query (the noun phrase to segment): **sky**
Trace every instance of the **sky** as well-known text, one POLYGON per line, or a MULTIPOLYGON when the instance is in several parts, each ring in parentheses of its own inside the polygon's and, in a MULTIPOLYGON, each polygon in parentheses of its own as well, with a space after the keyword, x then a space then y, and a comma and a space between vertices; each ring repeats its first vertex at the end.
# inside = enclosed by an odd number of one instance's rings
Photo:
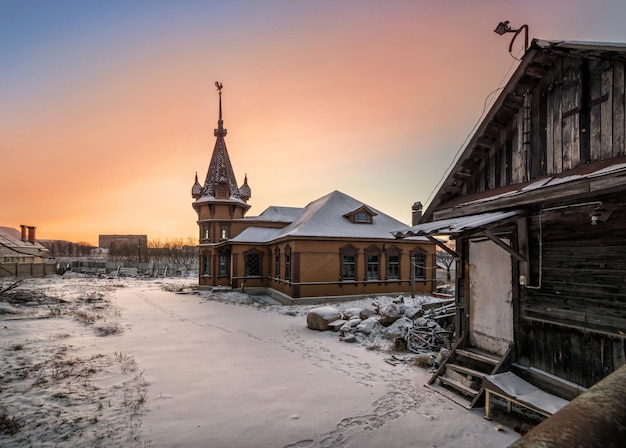
MULTIPOLYGON (((270 205, 300 207, 337 189, 409 225, 413 202, 426 203, 478 121, 518 64, 507 49, 514 34, 498 35, 492 31, 500 21, 509 20, 513 29, 527 23, 530 39, 626 42, 626 4, 621 0, 274 0, 191 1, 131 0, 52 1, 0 0, 0 226, 19 228, 21 224, 37 227, 37 237, 97 244, 99 234, 146 234, 151 241, 197 237, 198 232, 191 194, 195 173, 204 180, 215 142, 213 131, 217 126, 218 102, 215 81, 223 83, 223 115, 227 147, 239 186, 247 175, 252 194, 248 216, 258 215, 270 205)), ((512 54, 521 57, 524 39, 522 34, 515 39, 512 54)))

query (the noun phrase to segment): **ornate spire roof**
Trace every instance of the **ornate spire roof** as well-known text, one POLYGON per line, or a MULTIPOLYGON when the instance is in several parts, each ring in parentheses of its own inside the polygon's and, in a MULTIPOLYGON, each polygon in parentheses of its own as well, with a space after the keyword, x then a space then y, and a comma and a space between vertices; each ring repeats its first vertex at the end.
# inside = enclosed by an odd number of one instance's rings
POLYGON ((240 186, 239 191, 240 191, 241 199, 245 202, 247 202, 251 197, 251 190, 247 182, 247 173, 244 178, 244 183, 240 186))
MULTIPOLYGON (((206 177, 203 185, 198 189, 197 174, 195 183, 192 188, 192 196, 197 199, 203 196, 207 196, 222 199, 227 199, 234 198, 239 200, 243 199, 230 161, 224 137, 228 134, 223 125, 222 104, 222 97, 221 99, 223 85, 217 81, 215 84, 219 93, 219 113, 218 126, 214 131, 214 135, 216 140, 206 177)), ((246 181, 243 185, 247 186, 246 181)), ((249 199, 249 192, 247 192, 248 197, 249 199)))

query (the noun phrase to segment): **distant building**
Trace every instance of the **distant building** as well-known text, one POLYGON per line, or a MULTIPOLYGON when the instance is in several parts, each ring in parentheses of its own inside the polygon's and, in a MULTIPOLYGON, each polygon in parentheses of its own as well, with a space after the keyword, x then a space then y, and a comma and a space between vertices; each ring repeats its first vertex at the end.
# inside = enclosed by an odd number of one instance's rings
POLYGON ((119 255, 120 256, 135 257, 139 260, 146 259, 148 247, 147 240, 148 242, 147 235, 99 235, 99 248, 108 249, 111 256, 119 255))
POLYGON ((435 282, 435 244, 422 237, 399 240, 392 234, 407 225, 339 191, 334 191, 301 208, 272 206, 256 217, 246 217, 252 192, 246 176, 242 185, 238 187, 225 143, 226 130, 223 126, 220 86, 220 94, 218 127, 214 132, 216 141, 204 184, 199 183, 197 173, 192 189, 193 207, 197 213, 199 230, 199 284, 205 286, 227 286, 249 290, 261 289, 278 298, 295 298, 407 293, 411 291, 414 277, 415 290, 421 293, 433 292, 435 282))
POLYGON ((56 262, 49 255, 49 250, 37 242, 36 237, 36 227, 32 226, 21 225, 21 231, 13 228, 0 226, 0 277, 23 277, 42 276, 56 273, 56 262))
POLYGON ((94 247, 84 243, 76 243, 64 240, 55 240, 47 239, 45 240, 38 240, 38 242, 49 250, 49 255, 55 257, 82 257, 89 256, 94 247))

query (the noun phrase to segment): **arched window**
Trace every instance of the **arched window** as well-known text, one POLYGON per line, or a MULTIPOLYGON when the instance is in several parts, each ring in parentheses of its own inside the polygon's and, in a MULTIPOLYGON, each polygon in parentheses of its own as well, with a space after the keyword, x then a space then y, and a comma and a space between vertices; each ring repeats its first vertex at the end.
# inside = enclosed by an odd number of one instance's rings
POLYGON ((280 278, 280 249, 277 247, 274 252, 274 274, 275 278, 280 278))
POLYGON ((288 245, 286 245, 284 250, 285 266, 285 280, 287 281, 291 281, 291 247, 288 245))
POLYGON ((255 249, 249 251, 244 253, 245 261, 245 275, 249 277, 261 276, 261 271, 262 253, 255 249))

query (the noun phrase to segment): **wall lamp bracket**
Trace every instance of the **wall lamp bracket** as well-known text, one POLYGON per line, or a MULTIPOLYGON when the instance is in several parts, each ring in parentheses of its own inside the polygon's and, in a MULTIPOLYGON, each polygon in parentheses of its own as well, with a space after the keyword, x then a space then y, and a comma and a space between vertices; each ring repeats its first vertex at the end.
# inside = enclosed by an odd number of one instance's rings
POLYGON ((518 29, 514 29, 509 25, 509 21, 505 21, 499 23, 495 29, 494 32, 499 35, 503 35, 507 33, 515 33, 509 45, 508 53, 511 53, 513 45, 518 35, 524 30, 524 51, 526 52, 528 48, 528 26, 525 24, 518 29))

